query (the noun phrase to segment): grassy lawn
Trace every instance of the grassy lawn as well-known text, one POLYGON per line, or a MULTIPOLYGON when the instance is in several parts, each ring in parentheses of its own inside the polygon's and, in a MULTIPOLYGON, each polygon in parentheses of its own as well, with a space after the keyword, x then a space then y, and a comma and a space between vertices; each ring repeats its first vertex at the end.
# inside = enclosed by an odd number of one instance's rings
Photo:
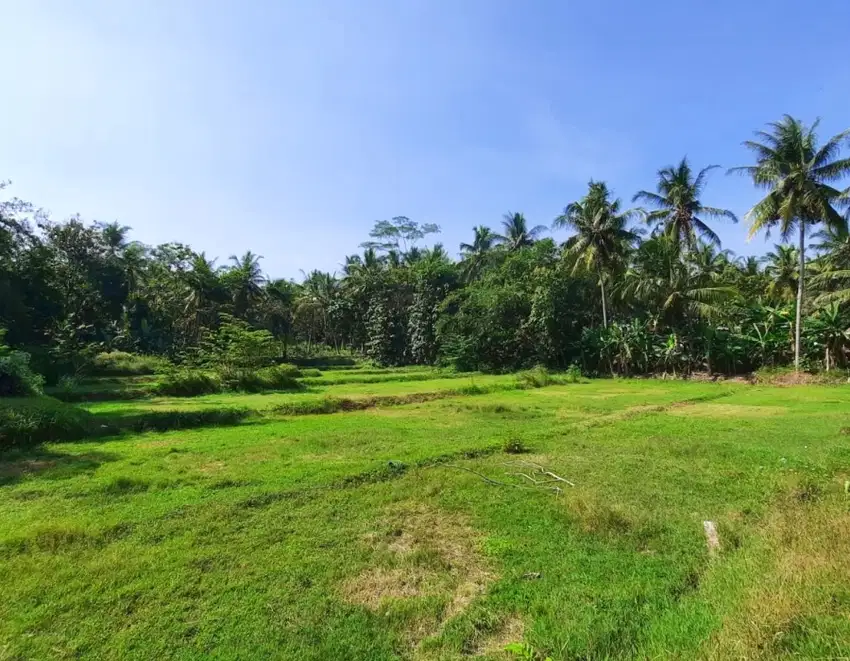
POLYGON ((504 659, 504 644, 522 640, 555 659, 760 659, 838 657, 850 649, 850 527, 845 481, 850 475, 850 389, 822 387, 769 388, 738 384, 647 381, 605 381, 513 391, 514 376, 474 377, 313 386, 306 392, 87 403, 92 412, 162 408, 240 406, 264 411, 297 398, 362 398, 444 391, 439 400, 326 415, 266 416, 237 425, 56 444, 0 457, 0 659, 100 658, 109 659, 504 659), (529 478, 540 479, 530 461, 572 482, 535 486, 529 478), (710 554, 702 526, 707 519, 716 523, 721 548, 710 554), (482 394, 456 394, 457 387, 470 384, 502 389, 482 394), (524 455, 503 452, 511 440, 529 450, 524 455))

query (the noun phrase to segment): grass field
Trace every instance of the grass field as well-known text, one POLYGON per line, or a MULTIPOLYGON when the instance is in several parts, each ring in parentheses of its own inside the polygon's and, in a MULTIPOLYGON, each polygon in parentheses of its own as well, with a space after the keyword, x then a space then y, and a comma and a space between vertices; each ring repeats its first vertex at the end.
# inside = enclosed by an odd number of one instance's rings
POLYGON ((512 375, 361 382, 342 369, 304 392, 98 402, 80 405, 97 414, 237 405, 262 412, 241 424, 55 444, 0 455, 0 659, 468 659, 508 659, 504 644, 525 640, 542 659, 764 659, 839 658, 850 650, 850 515, 845 479, 850 478, 850 387, 778 387, 666 381, 602 381, 519 390, 512 375), (280 415, 292 401, 369 400, 371 408, 325 415, 280 415), (702 522, 715 521, 721 546, 710 552, 702 522), (573 483, 547 481, 538 466, 573 483))

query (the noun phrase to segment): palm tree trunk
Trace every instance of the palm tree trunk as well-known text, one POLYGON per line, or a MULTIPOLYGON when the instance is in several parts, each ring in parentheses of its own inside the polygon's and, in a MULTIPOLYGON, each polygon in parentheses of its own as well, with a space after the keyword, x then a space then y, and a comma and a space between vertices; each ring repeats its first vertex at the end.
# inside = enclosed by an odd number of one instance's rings
POLYGON ((805 245, 805 223, 801 218, 800 222, 799 245, 799 266, 798 283, 795 334, 795 370, 800 371, 801 347, 802 317, 802 310, 804 297, 805 245))
POLYGON ((604 283, 604 279, 602 274, 600 271, 599 276, 599 282, 600 286, 602 303, 603 325, 604 328, 607 328, 608 324, 607 310, 606 295, 604 283))

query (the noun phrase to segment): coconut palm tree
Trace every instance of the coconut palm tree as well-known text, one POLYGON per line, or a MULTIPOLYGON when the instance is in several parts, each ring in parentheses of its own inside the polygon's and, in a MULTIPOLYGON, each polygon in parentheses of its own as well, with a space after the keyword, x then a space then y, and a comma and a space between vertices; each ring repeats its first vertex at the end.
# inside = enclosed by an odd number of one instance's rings
POLYGON ((497 237, 490 228, 482 225, 473 228, 474 234, 474 238, 472 243, 460 243, 460 250, 462 257, 462 262, 461 267, 466 280, 472 280, 478 276, 492 255, 492 250, 497 241, 497 237))
POLYGON ((183 280, 186 286, 187 292, 183 302, 183 317, 184 323, 191 337, 196 337, 202 328, 214 326, 217 314, 217 305, 225 300, 226 292, 219 276, 219 270, 215 265, 215 260, 208 260, 203 252, 194 256, 190 261, 191 268, 183 274, 183 280))
POLYGON ((768 287, 768 294, 772 297, 782 301, 792 301, 798 286, 798 256, 796 248, 776 243, 774 252, 769 252, 765 257, 766 264, 765 273, 771 278, 768 287))
POLYGON ((850 231, 845 227, 828 228, 824 231, 819 232, 815 235, 821 241, 813 247, 821 254, 818 260, 821 270, 818 274, 811 278, 811 282, 820 292, 814 301, 815 307, 823 307, 833 303, 843 304, 850 301, 850 231))
POLYGON ((729 171, 750 176, 755 185, 768 191, 767 195, 748 212, 747 217, 751 224, 750 236, 778 227, 783 239, 787 241, 796 229, 798 233, 798 248, 799 270, 795 327, 795 368, 800 368, 802 327, 802 310, 804 302, 806 229, 821 223, 834 230, 846 227, 848 220, 839 213, 838 208, 847 203, 847 195, 833 185, 850 172, 850 159, 840 157, 841 145, 850 135, 850 130, 837 134, 820 146, 816 132, 819 121, 810 126, 786 114, 780 121, 769 124, 769 131, 756 131, 757 140, 748 140, 743 144, 755 154, 756 165, 733 168, 729 171))
POLYGON ((265 295, 262 302, 262 316, 265 327, 276 336, 283 339, 283 358, 287 357, 289 336, 292 325, 294 304, 297 286, 291 281, 283 279, 269 280, 264 287, 265 295))
POLYGON ((664 232, 673 238, 673 245, 676 250, 695 250, 699 238, 720 247, 720 240, 716 233, 710 228, 705 219, 710 218, 724 219, 737 222, 737 217, 729 210, 706 206, 701 203, 700 198, 704 190, 708 173, 720 166, 712 165, 704 168, 694 177, 686 156, 677 166, 669 166, 659 170, 655 193, 643 190, 634 195, 633 201, 639 201, 655 208, 646 214, 647 223, 655 226, 655 231, 664 232))
POLYGON ((573 273, 583 270, 597 274, 600 289, 604 327, 608 326, 608 309, 605 282, 624 261, 626 256, 639 237, 636 232, 628 228, 628 221, 636 215, 634 210, 622 211, 620 199, 611 200, 606 183, 590 181, 585 197, 566 206, 563 213, 553 221, 553 228, 569 229, 576 233, 565 242, 565 253, 574 260, 573 273))
POLYGON ((306 329, 308 337, 308 345, 312 345, 314 340, 318 339, 337 346, 336 337, 333 331, 330 316, 331 307, 339 289, 339 282, 333 274, 314 270, 304 276, 295 310, 296 319, 306 329))
POLYGON ((522 213, 517 213, 509 212, 504 214, 502 223, 503 233, 494 237, 496 243, 503 246, 509 251, 515 251, 533 244, 547 228, 542 225, 529 228, 527 220, 522 213))
POLYGON ((109 223, 98 223, 95 225, 100 229, 102 238, 106 246, 108 254, 114 257, 121 253, 128 245, 127 236, 131 228, 128 226, 121 225, 116 221, 109 223))
POLYGON ((673 237, 667 234, 660 234, 640 244, 622 280, 621 293, 623 297, 643 302, 654 313, 653 326, 676 327, 691 321, 712 319, 723 315, 723 305, 734 297, 736 290, 724 282, 720 273, 700 270, 682 260, 673 237))
POLYGON ((248 250, 241 258, 233 255, 229 258, 233 263, 226 275, 233 297, 235 315, 244 318, 254 303, 264 296, 263 285, 267 282, 260 266, 261 257, 248 250))

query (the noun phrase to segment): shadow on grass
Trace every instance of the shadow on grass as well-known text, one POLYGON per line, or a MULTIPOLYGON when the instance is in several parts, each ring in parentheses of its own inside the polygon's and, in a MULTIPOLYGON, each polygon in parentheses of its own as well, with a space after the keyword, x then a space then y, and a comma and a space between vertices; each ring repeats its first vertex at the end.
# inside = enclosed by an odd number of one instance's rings
POLYGON ((46 442, 60 442, 83 441, 131 433, 177 430, 211 426, 237 425, 253 413, 248 408, 222 407, 194 410, 141 411, 130 413, 113 412, 93 413, 48 397, 10 398, 0 401, 0 452, 37 447, 46 442))
POLYGON ((30 476, 39 476, 45 479, 53 480, 66 479, 81 474, 92 473, 103 464, 120 458, 118 454, 95 451, 82 454, 70 454, 50 451, 38 446, 33 448, 18 448, 0 453, 0 487, 15 484, 30 476))

